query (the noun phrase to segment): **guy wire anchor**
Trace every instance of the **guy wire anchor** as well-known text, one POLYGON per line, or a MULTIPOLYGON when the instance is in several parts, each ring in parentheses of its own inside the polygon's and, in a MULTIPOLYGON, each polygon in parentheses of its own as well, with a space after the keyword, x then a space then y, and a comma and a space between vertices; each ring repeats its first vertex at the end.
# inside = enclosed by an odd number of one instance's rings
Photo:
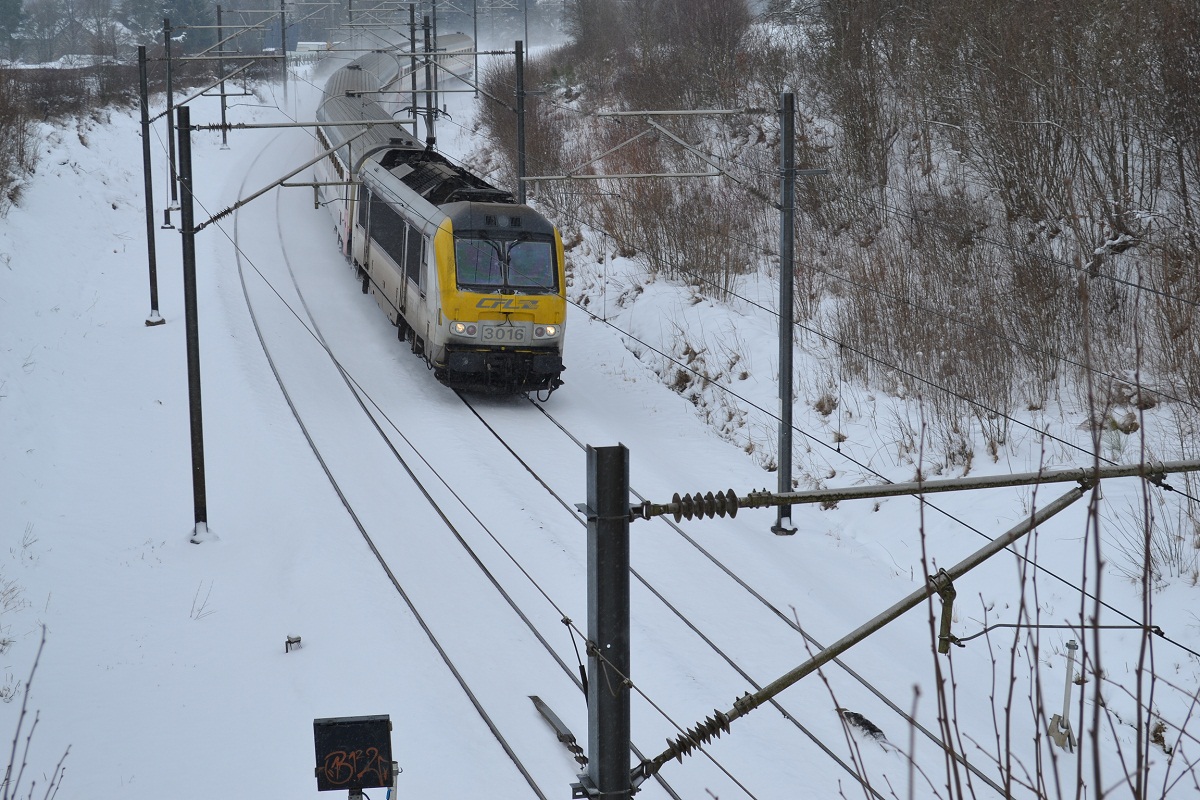
POLYGON ((1071 639, 1066 645, 1068 651, 1064 703, 1062 715, 1054 715, 1049 723, 1048 734, 1056 745, 1069 752, 1073 752, 1077 743, 1070 726, 1070 708, 1071 688, 1073 680, 1073 667, 1077 643, 1071 639))

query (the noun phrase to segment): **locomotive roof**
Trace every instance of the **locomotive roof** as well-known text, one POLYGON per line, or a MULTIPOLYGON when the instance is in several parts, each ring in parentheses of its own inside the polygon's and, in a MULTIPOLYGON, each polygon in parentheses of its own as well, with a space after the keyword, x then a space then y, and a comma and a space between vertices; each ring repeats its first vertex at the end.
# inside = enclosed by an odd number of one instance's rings
POLYGON ((522 233, 548 235, 554 234, 554 226, 539 213, 527 205, 485 202, 455 202, 441 206, 441 211, 448 216, 456 232, 467 232, 486 233, 495 238, 506 239, 522 233))
POLYGON ((507 203, 513 203, 512 194, 491 185, 434 151, 424 150, 418 152, 402 149, 396 149, 388 152, 379 158, 380 164, 411 189, 435 205, 468 200, 507 203))
MULTIPOLYGON (((373 150, 380 154, 371 158, 407 187, 435 206, 460 202, 513 204, 513 194, 495 187, 434 151, 428 150, 399 124, 374 125, 350 144, 351 155, 373 150)), ((388 51, 375 51, 361 56, 332 74, 325 85, 325 99, 316 113, 320 122, 354 122, 366 119, 376 120, 392 118, 387 106, 379 101, 387 96, 399 94, 390 87, 410 64, 408 53, 398 48, 388 51)), ((324 127, 325 134, 332 146, 339 147, 362 130, 355 126, 324 127)), ((450 34, 439 38, 439 49, 452 51, 471 48, 473 40, 464 34, 450 34)))

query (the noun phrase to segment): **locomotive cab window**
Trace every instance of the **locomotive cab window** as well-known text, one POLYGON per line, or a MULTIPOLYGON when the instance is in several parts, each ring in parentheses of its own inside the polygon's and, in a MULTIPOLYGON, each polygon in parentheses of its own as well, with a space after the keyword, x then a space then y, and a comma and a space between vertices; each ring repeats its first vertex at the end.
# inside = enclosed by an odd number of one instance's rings
POLYGON ((524 235, 517 238, 505 240, 485 236, 471 237, 456 237, 455 248, 458 288, 467 290, 505 292, 557 292, 557 273, 553 240, 524 235))

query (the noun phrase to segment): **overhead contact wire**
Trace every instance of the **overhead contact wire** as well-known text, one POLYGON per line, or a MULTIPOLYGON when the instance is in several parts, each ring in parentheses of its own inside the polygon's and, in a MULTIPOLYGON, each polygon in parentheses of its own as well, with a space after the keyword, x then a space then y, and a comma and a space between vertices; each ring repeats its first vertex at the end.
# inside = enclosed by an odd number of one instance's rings
MULTIPOLYGON (((597 316, 580 304, 572 302, 574 306, 594 320, 604 324, 670 361, 680 368, 700 377, 704 377, 695 369, 664 352, 611 322, 597 316)), ((826 443, 822 440, 793 425, 793 430, 817 444, 836 453, 840 456, 886 482, 891 482, 879 472, 826 443)), ((922 500, 929 507, 986 539, 991 539, 985 533, 928 500, 922 500)), ((778 421, 778 416, 756 404, 724 385, 715 382, 713 385, 769 417, 778 421)), ((1034 568, 1051 576, 1076 591, 1083 592, 1085 596, 1095 599, 1091 594, 1044 566, 1033 561, 1034 568)), ((1074 444, 1049 434, 998 412, 992 411, 1026 427, 1039 434, 1091 455, 1093 454, 1074 444)), ((909 373, 904 373, 963 399, 986 410, 990 409, 953 392, 947 388, 939 386, 909 373)), ((844 347, 859 352, 822 332, 797 324, 801 328, 828 339, 844 347)), ((1106 607, 1133 622, 1137 622, 1134 618, 1103 601, 1099 601, 1106 607)), ((862 355, 899 371, 903 371, 864 353, 862 355)), ((1010 548, 1010 552, 1022 560, 1027 560, 1026 556, 1010 548)), ((1164 637, 1186 651, 1193 652, 1187 646, 1164 637)), ((1116 462, 1097 455, 1096 457, 1111 464, 1116 462)), ((620 241, 619 237, 609 233, 615 239, 620 241)), ((585 220, 576 220, 587 224, 585 220)))
MULTIPOLYGON (((265 356, 288 405, 307 442, 335 492, 369 548, 433 646, 497 741, 540 800, 548 800, 535 781, 501 733, 434 634, 376 546, 320 452, 283 382, 282 377, 273 359, 249 297, 248 287, 240 266, 244 255, 239 247, 237 251, 239 266, 239 277, 251 319, 265 356)), ((236 220, 235 216, 235 241, 236 237, 236 220)))

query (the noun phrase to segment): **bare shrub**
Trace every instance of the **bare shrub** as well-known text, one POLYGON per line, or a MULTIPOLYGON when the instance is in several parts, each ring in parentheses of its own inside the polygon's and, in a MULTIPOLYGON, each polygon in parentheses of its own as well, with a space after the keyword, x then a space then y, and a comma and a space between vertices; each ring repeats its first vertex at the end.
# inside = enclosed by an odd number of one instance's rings
POLYGON ((1179 243, 1165 245, 1157 254, 1157 261, 1151 263, 1148 283, 1154 291, 1153 339, 1162 345, 1153 349, 1156 356, 1153 366, 1157 373, 1164 376, 1175 376, 1176 386, 1172 387, 1173 392, 1191 398, 1200 397, 1200 326, 1196 311, 1200 306, 1200 266, 1197 262, 1198 255, 1194 249, 1189 250, 1179 243))
MULTIPOLYGON (((137 67, 128 65, 106 64, 83 68, 9 69, 0 67, 0 217, 18 200, 23 178, 36 167, 37 153, 32 126, 36 121, 60 120, 73 115, 82 115, 99 108, 131 104, 136 101, 137 67)), ((187 73, 196 73, 187 69, 180 85, 189 80, 187 73)))
MULTIPOLYGON (((735 203, 736 190, 729 190, 728 183, 713 179, 691 180, 638 179, 610 182, 600 200, 600 225, 608 231, 620 231, 624 254, 640 258, 651 273, 696 284, 700 291, 709 296, 722 296, 731 290, 736 277, 746 272, 754 261, 752 245, 743 232, 748 223, 747 204, 735 203)), ((647 146, 619 151, 606 161, 606 172, 648 174, 678 171, 679 163, 665 158, 663 149, 647 146)))
POLYGON ((605 0, 576 0, 566 6, 565 27, 572 40, 572 60, 584 62, 590 88, 606 99, 612 92, 620 95, 630 108, 655 108, 692 107, 722 103, 738 96, 746 54, 742 44, 751 20, 746 0, 649 0, 634 4, 605 0))
MULTIPOLYGON (((1196 318, 1200 302, 1196 194, 1200 176, 1200 25, 1189 2, 1153 0, 1132 9, 1119 3, 951 2, 899 6, 892 3, 772 4, 773 8, 820 21, 816 36, 764 27, 741 39, 754 42, 742 95, 767 108, 782 91, 800 90, 797 151, 801 166, 830 166, 834 180, 798 184, 798 222, 813 269, 801 273, 829 276, 808 289, 833 329, 843 376, 914 401, 895 414, 888 448, 923 474, 972 467, 977 427, 995 459, 1017 408, 1039 409, 1063 392, 1089 402, 1098 457, 1134 458, 1140 421, 1133 411, 1170 391, 1185 400, 1175 414, 1198 396, 1196 318)), ((954 726, 952 661, 940 718, 947 721, 944 740, 986 751, 1007 790, 1066 797, 1083 791, 1067 759, 1047 747, 1045 727, 1062 696, 1061 644, 1036 626, 1063 622, 1038 604, 1036 573, 1026 561, 1019 578, 1026 593, 1002 622, 1020 626, 995 666, 995 740, 982 746, 954 726), (1033 750, 1026 748, 1013 711, 1022 707, 1036 724, 1033 750), (1052 659, 1059 673, 1043 687, 1038 667, 1052 659)), ((721 258, 715 244, 680 244, 678 236, 727 238, 726 264, 772 256, 778 231, 769 212, 752 214, 728 228, 708 202, 720 194, 737 205, 753 195, 734 181, 718 186, 615 181, 599 184, 586 219, 620 238, 621 253, 643 258, 650 272, 690 282, 698 263, 721 258)), ((579 107, 634 109, 720 96, 682 85, 668 70, 672 54, 646 20, 662 3, 643 3, 629 9, 626 41, 596 51, 579 107)), ((1104 793, 1126 773, 1133 796, 1151 796, 1144 781, 1152 746, 1166 753, 1181 721, 1164 720, 1141 687, 1163 681, 1144 657, 1125 682, 1138 687, 1131 714, 1109 708, 1098 632, 1080 667, 1090 695, 1078 708, 1093 708, 1091 753, 1107 730, 1140 737, 1109 775, 1088 781, 1086 791, 1104 793)), ((759 203, 778 187, 778 131, 767 113, 758 120, 671 127, 677 135, 746 166, 759 203)), ((1157 498, 1130 512, 1129 577, 1146 582, 1145 539, 1171 532, 1152 559, 1177 561, 1176 572, 1191 581, 1181 545, 1195 541, 1194 508, 1161 506, 1157 498)), ((658 172, 696 165, 674 146, 648 136, 629 149, 592 165, 597 172, 658 172)), ((571 132, 585 162, 642 130, 635 121, 582 123, 571 132)), ((1088 589, 1105 569, 1095 516, 1084 533, 1088 589)), ((663 377, 693 398, 708 390, 706 383, 674 364, 663 377)), ((773 466, 769 434, 745 447, 773 466)), ((1171 447, 1184 452, 1196 436, 1194 419, 1171 447)), ((840 413, 820 390, 811 393, 820 413, 840 413)), ((1077 624, 1083 629, 1101 615, 1081 603, 1077 624)), ((1126 659, 1133 634, 1111 634, 1126 659)), ((1183 783, 1195 785, 1195 764, 1185 762, 1183 783)), ((699 366, 702 350, 695 346, 684 357, 699 366)), ((1023 554, 1037 559, 1033 535, 1023 554)), ((1133 643, 1149 653, 1151 637, 1133 643)), ((961 776, 946 779, 972 792, 961 776)))
POLYGON ((564 29, 573 42, 573 54, 576 59, 587 61, 602 61, 623 50, 627 39, 623 34, 625 14, 624 4, 616 0, 572 0, 564 5, 564 29))
MULTIPOLYGON (((573 5, 575 42, 555 58, 563 98, 576 109, 694 107, 723 100, 728 53, 743 77, 733 98, 771 107, 782 91, 798 91, 797 156, 800 166, 829 166, 837 179, 797 182, 798 306, 801 317, 830 313, 848 375, 923 396, 932 416, 948 413, 943 452, 963 454, 965 436, 978 425, 993 451, 1006 439, 1012 407, 1039 408, 1092 373, 1128 376, 1143 367, 1176 396, 1196 397, 1200 342, 1192 336, 1199 300, 1192 279, 1200 270, 1195 199, 1200 180, 1200 58, 1196 20, 1178 0, 1154 0, 1125 15, 1112 4, 1005 2, 907 7, 902 15, 887 3, 775 4, 773 23, 742 27, 739 2, 618 4, 613 0, 592 0, 573 5), (731 13, 729 30, 695 23, 731 13), (619 18, 626 24, 620 37, 601 26, 619 18), (839 297, 832 312, 823 304, 831 291, 839 297)), ((607 229, 623 255, 639 255, 650 272, 727 291, 748 264, 756 268, 776 254, 779 227, 770 205, 778 190, 778 126, 770 113, 755 117, 670 121, 672 133, 741 170, 721 182, 616 181, 562 186, 554 203, 578 221, 607 229)), ((640 122, 584 119, 568 114, 549 140, 564 141, 562 162, 600 173, 694 171, 701 162, 662 136, 647 136, 616 153, 596 158, 641 131, 640 122)))
MULTIPOLYGON (((568 170, 563 149, 566 138, 564 116, 570 114, 560 103, 570 86, 570 76, 562 74, 555 66, 562 58, 561 53, 551 52, 525 61, 524 82, 527 93, 525 100, 525 151, 527 170, 534 175, 558 175, 568 170), (548 98, 541 92, 549 92, 548 98)), ((515 193, 518 140, 516 109, 516 83, 515 64, 506 60, 492 64, 481 77, 481 86, 486 96, 480 105, 480 123, 500 149, 498 154, 499 182, 512 186, 515 193)), ((558 182, 546 182, 537 187, 538 193, 553 204, 569 202, 558 182)))
POLYGON ((21 87, 13 70, 0 70, 0 216, 4 215, 10 206, 18 200, 23 177, 33 169, 36 159, 31 119, 21 92, 21 87))
POLYGON ((1014 248, 1009 252, 1006 267, 1009 328, 1024 341, 1035 344, 1021 349, 1019 374, 1026 376, 1026 393, 1023 399, 1027 405, 1042 406, 1061 376, 1062 354, 1079 351, 1081 334, 1077 325, 1077 285, 1069 272, 1054 265, 1052 256, 1034 246, 1014 248))
MULTIPOLYGON (((976 230, 963 206, 949 201, 914 210, 906 216, 911 226, 905 245, 892 238, 872 239, 850 263, 845 290, 834 316, 836 340, 854 345, 840 349, 850 371, 869 385, 898 387, 923 396, 935 451, 940 451, 947 464, 970 464, 969 434, 977 420, 990 439, 1003 438, 1003 429, 995 427, 996 418, 1007 416, 1015 404, 1012 376, 1017 364, 1013 342, 1001 335, 1008 327, 1003 315, 1004 306, 996 302, 996 284, 987 265, 987 251, 972 246, 972 233, 976 230)), ((876 223, 886 225, 888 220, 881 218, 876 223)))
MULTIPOLYGON (((36 712, 32 721, 26 729, 26 719, 31 688, 46 640, 46 631, 43 625, 41 640, 22 693, 23 698, 13 736, 12 745, 3 778, 0 782, 0 800, 15 800, 21 796, 22 786, 26 771, 30 766, 28 759, 30 747, 37 728, 39 718, 36 712), (24 733, 24 748, 20 746, 24 733)), ((57 763, 51 771, 41 773, 46 780, 45 797, 50 798, 55 796, 63 778, 63 766, 70 750, 69 745, 57 763)), ((32 797, 36 779, 29 783, 28 797, 32 797)))
POLYGON ((1153 585, 1158 585, 1170 578, 1182 578, 1194 586, 1200 584, 1200 520, 1191 504, 1168 503, 1162 492, 1151 493, 1149 514, 1142 508, 1129 505, 1120 509, 1108 508, 1106 539, 1118 556, 1112 560, 1113 569, 1133 583, 1141 583, 1145 575, 1151 575, 1153 585))
POLYGON ((819 397, 813 404, 813 408, 822 415, 828 417, 836 410, 839 404, 838 398, 827 392, 819 397))
POLYGON ((682 81, 678 98, 686 107, 723 106, 733 103, 740 97, 740 71, 745 61, 743 44, 751 19, 746 0, 659 0, 662 16, 656 28, 662 38, 657 44, 669 48, 671 62, 665 65, 682 81))
POLYGON ((839 124, 845 143, 839 154, 849 174, 867 186, 883 186, 889 183, 892 144, 900 132, 901 121, 889 99, 887 49, 877 46, 883 27, 868 3, 827 4, 820 15, 821 28, 815 42, 821 53, 820 63, 827 83, 829 104, 839 124))
MULTIPOLYGON (((1134 338, 1134 330, 1150 322, 1136 288, 1150 273, 1138 251, 1167 235, 1177 243, 1169 259, 1196 272, 1195 186, 1200 177, 1196 115, 1176 110, 1200 108, 1200 55, 1194 45, 1197 22, 1172 1, 1139 6, 1131 19, 1107 6, 1017 3, 947 4, 898 16, 870 2, 821 6, 814 12, 822 22, 815 49, 825 81, 822 98, 843 137, 829 159, 855 180, 830 186, 812 218, 821 226, 850 233, 861 248, 898 232, 891 224, 859 231, 869 216, 854 208, 854 203, 896 204, 894 196, 869 197, 871 186, 899 186, 916 219, 909 229, 914 247, 931 259, 929 236, 942 240, 934 249, 946 250, 947 241, 967 235, 974 214, 939 214, 949 198, 941 182, 950 177, 981 184, 967 208, 997 199, 1012 231, 990 236, 999 246, 971 254, 984 269, 977 278, 994 288, 996 331, 1019 348, 1017 381, 1038 405, 1064 375, 1061 362, 1088 340, 1095 370, 1128 373, 1138 348, 1168 347, 1169 336, 1134 338), (926 175, 926 185, 896 177, 902 163, 911 175, 926 175), (1161 79, 1146 64, 1164 65, 1161 79), (1067 17, 1079 22, 1069 28, 1059 23, 1067 17)), ((1159 303, 1157 330, 1184 332, 1196 307, 1185 294, 1159 303)), ((1152 276, 1159 281, 1169 271, 1179 284, 1180 267, 1152 276)))
POLYGON ((1165 139, 1163 146, 1171 155, 1163 161, 1167 182, 1171 185, 1175 212, 1170 215, 1194 254, 1198 248, 1200 213, 1196 207, 1196 193, 1200 183, 1200 46, 1200 19, 1186 3, 1177 0, 1163 3, 1161 16, 1152 40, 1161 53, 1162 85, 1162 102, 1158 104, 1155 115, 1161 122, 1165 139))

